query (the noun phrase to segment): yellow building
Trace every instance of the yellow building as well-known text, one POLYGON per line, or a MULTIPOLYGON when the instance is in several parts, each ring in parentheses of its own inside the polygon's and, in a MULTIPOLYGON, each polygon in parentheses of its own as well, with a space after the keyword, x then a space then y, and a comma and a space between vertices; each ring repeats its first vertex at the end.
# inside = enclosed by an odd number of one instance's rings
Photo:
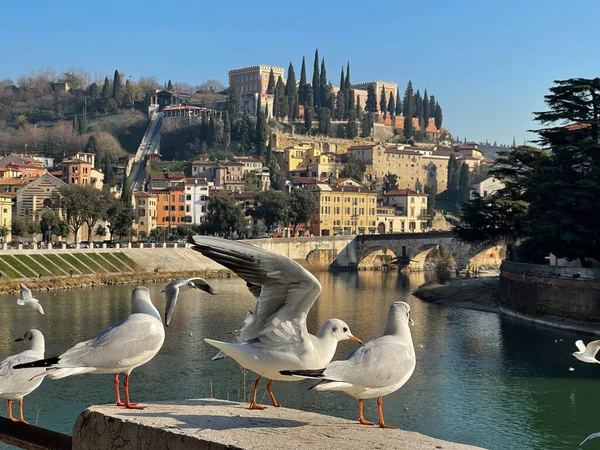
POLYGON ((243 68, 229 70, 229 86, 238 91, 240 95, 257 94, 266 94, 271 69, 274 74, 275 83, 284 76, 284 67, 264 65, 257 65, 243 68))
POLYGON ((304 162, 307 151, 311 150, 313 147, 309 144, 295 144, 289 147, 288 147, 283 150, 283 164, 282 169, 287 173, 291 172, 304 162))
POLYGON ((332 177, 337 179, 340 168, 340 155, 332 152, 324 152, 320 146, 309 144, 296 144, 296 145, 286 148, 283 155, 283 163, 288 175, 315 178, 319 179, 332 177))
POLYGON ((383 195, 382 202, 377 208, 377 215, 376 219, 377 227, 378 234, 417 232, 423 232, 427 231, 427 221, 429 217, 427 213, 428 199, 428 195, 408 189, 403 189, 389 191, 383 195))
POLYGON ((138 191, 134 193, 136 225, 138 233, 144 233, 147 237, 151 231, 157 227, 157 209, 158 197, 156 194, 152 194, 142 191, 138 191))
POLYGON ((6 227, 7 231, 8 229, 7 234, 4 238, 4 242, 10 242, 12 239, 10 230, 12 221, 12 201, 13 195, 9 194, 0 194, 0 227, 6 227))
POLYGON ((317 204, 317 213, 311 218, 311 226, 313 234, 319 236, 366 234, 375 234, 377 230, 376 218, 377 200, 377 192, 363 187, 348 186, 336 187, 320 183, 305 186, 314 194, 317 204))

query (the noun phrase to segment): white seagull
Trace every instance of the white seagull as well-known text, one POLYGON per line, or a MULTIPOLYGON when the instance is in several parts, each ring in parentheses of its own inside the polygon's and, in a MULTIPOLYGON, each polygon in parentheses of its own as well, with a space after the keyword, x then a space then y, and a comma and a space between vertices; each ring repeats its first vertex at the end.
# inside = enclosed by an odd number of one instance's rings
POLYGON ((17 299, 17 304, 21 306, 26 305, 36 310, 41 314, 44 315, 44 311, 38 299, 34 298, 32 294, 31 290, 21 283, 20 285, 22 298, 17 299))
POLYGON ((161 292, 165 294, 166 300, 165 321, 165 325, 169 327, 173 314, 178 297, 180 291, 186 291, 190 289, 200 289, 212 295, 216 295, 215 291, 205 279, 201 278, 189 278, 191 279, 174 280, 167 284, 161 292))
POLYGON ((600 348, 600 340, 590 342, 587 346, 581 340, 577 340, 575 344, 579 351, 572 354, 575 358, 581 361, 587 363, 591 363, 600 364, 600 361, 596 360, 596 355, 600 348))
POLYGON ((585 444, 586 441, 596 438, 600 436, 600 432, 590 434, 588 437, 585 438, 583 442, 581 442, 580 446, 584 446, 582 445, 585 444))
POLYGON ((332 360, 339 341, 346 340, 362 343, 359 339, 353 336, 347 324, 339 319, 328 319, 314 336, 306 328, 307 314, 322 290, 320 283, 314 276, 294 261, 247 244, 207 236, 194 236, 195 250, 233 271, 247 282, 248 289, 257 297, 256 309, 251 319, 247 314, 245 324, 239 332, 240 343, 227 343, 209 339, 204 340, 234 359, 243 367, 260 375, 254 385, 253 399, 249 409, 265 409, 256 403, 256 394, 259 383, 263 376, 270 379, 267 387, 273 406, 279 406, 271 390, 272 383, 276 380, 285 381, 299 381, 294 377, 281 375, 279 371, 285 369, 313 369, 322 367, 332 360))
POLYGON ((96 337, 90 340, 79 343, 59 356, 30 363, 20 364, 14 368, 44 367, 48 369, 40 376, 55 379, 76 375, 91 373, 101 374, 108 373, 115 373, 114 381, 117 406, 124 406, 129 409, 143 409, 144 407, 131 403, 129 396, 129 377, 132 370, 150 361, 158 352, 162 346, 165 338, 165 333, 160 314, 151 301, 149 290, 144 287, 138 287, 133 290, 131 302, 132 312, 121 321, 103 331, 96 337), (125 403, 120 402, 118 373, 125 373, 125 403))
POLYGON ((25 342, 26 350, 22 352, 6 358, 0 362, 0 398, 8 400, 8 409, 9 419, 13 421, 25 422, 23 415, 23 398, 35 390, 43 382, 43 377, 35 377, 46 370, 44 369, 14 370, 14 366, 20 364, 39 360, 44 358, 45 346, 45 341, 42 333, 34 328, 26 332, 23 338, 16 339, 15 342, 25 342), (12 405, 14 399, 19 401, 20 418, 18 420, 13 417, 12 412, 12 405))
POLYGON ((384 428, 397 428, 385 424, 382 409, 382 397, 394 392, 402 387, 412 375, 416 365, 415 353, 409 326, 411 322, 409 304, 399 301, 391 305, 384 334, 379 338, 371 341, 353 351, 345 360, 331 362, 325 368, 318 370, 284 370, 283 374, 323 380, 313 388, 320 390, 340 390, 358 399, 359 403, 359 422, 365 425, 375 425, 363 418, 363 400, 377 397, 377 402, 379 414, 379 427, 384 428))
MULTIPOLYGON (((248 311, 242 325, 240 329, 234 331, 231 333, 235 336, 233 342, 233 343, 238 344, 243 342, 248 339, 249 339, 247 335, 251 325, 254 320, 254 315, 252 311, 248 311)), ((226 356, 221 350, 212 358, 212 362, 213 361, 225 358, 226 356)))

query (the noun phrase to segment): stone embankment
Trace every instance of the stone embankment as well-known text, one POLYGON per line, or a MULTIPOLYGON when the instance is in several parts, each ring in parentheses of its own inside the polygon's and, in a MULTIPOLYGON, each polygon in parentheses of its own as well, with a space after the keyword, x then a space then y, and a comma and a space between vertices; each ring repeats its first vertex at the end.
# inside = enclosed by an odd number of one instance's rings
POLYGON ((92 406, 81 414, 73 428, 73 449, 81 450, 202 449, 212 450, 239 449, 266 450, 342 449, 347 450, 382 449, 441 450, 476 450, 476 447, 439 440, 418 433, 401 430, 384 429, 361 425, 356 421, 285 408, 268 408, 262 411, 250 410, 246 404, 210 399, 204 399, 170 403, 151 404, 143 411, 124 410, 115 406, 92 406))

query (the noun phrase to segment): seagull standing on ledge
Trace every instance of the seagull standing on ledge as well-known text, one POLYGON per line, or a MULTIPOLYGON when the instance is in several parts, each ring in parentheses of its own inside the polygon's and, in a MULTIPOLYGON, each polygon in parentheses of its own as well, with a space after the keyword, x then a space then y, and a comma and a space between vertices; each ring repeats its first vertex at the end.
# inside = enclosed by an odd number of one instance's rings
POLYGON ((379 427, 384 428, 397 428, 385 424, 382 409, 382 397, 394 392, 402 387, 412 375, 416 365, 415 353, 409 326, 410 320, 410 308, 407 303, 399 301, 391 304, 385 331, 382 337, 369 342, 353 351, 344 361, 335 361, 328 364, 325 368, 318 370, 284 370, 282 374, 323 380, 313 388, 319 390, 340 390, 358 399, 359 403, 359 420, 362 425, 375 425, 365 420, 363 416, 363 400, 377 397, 377 402, 379 414, 379 427))
POLYGON ((26 305, 36 310, 41 314, 44 315, 44 311, 38 299, 34 298, 32 294, 31 290, 21 283, 20 286, 21 290, 22 298, 17 299, 17 304, 21 306, 26 305))
POLYGON ((582 362, 596 364, 600 364, 600 361, 596 360, 596 355, 600 348, 600 340, 590 342, 587 346, 581 340, 577 340, 575 344, 579 351, 573 353, 573 356, 582 362))
POLYGON ((26 332, 23 338, 16 339, 15 342, 25 342, 26 350, 22 352, 6 358, 0 362, 0 398, 8 399, 8 412, 10 420, 27 423, 24 419, 23 414, 23 398, 35 390, 43 382, 43 377, 36 376, 44 373, 45 369, 15 370, 13 366, 34 361, 44 358, 45 346, 45 341, 42 333, 34 328, 26 332), (12 412, 12 404, 13 400, 19 400, 20 417, 18 420, 13 417, 12 412))
POLYGON ((132 312, 121 321, 103 331, 96 337, 90 340, 79 343, 59 356, 28 363, 16 365, 15 369, 38 367, 43 367, 48 369, 38 376, 57 379, 75 375, 90 373, 102 374, 107 373, 115 373, 114 382, 116 394, 116 404, 131 409, 143 409, 144 407, 131 403, 129 395, 129 377, 133 369, 150 361, 158 352, 162 346, 165 338, 165 333, 160 314, 151 301, 149 290, 144 287, 138 287, 133 290, 131 302, 132 312), (118 373, 125 373, 125 403, 120 402, 118 373))
POLYGON ((299 381, 296 377, 280 375, 279 371, 285 369, 315 369, 328 364, 333 357, 339 341, 350 340, 363 344, 351 332, 347 324, 339 319, 328 319, 314 336, 306 328, 307 314, 323 289, 318 280, 309 272, 292 260, 243 243, 205 236, 194 236, 195 250, 231 270, 247 282, 247 287, 258 300, 254 316, 247 315, 239 335, 243 339, 241 343, 229 343, 208 339, 206 341, 237 361, 241 366, 260 375, 254 383, 253 399, 249 409, 265 409, 256 403, 257 389, 262 376, 270 379, 267 387, 273 406, 279 406, 271 390, 272 383, 276 380, 285 381, 299 381))
POLYGON ((180 291, 186 291, 192 289, 200 289, 212 295, 216 295, 215 291, 205 279, 201 278, 189 278, 191 279, 179 280, 174 280, 167 284, 161 292, 165 294, 166 300, 165 325, 169 327, 173 314, 178 297, 180 291))

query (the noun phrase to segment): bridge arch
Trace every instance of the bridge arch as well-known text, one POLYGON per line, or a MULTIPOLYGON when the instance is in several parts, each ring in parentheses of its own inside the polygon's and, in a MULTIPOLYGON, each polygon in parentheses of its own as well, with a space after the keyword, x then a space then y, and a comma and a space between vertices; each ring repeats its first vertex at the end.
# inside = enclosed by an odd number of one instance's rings
POLYGON ((378 268, 394 264, 398 255, 392 250, 384 246, 375 246, 370 248, 362 254, 360 256, 357 263, 358 270, 378 268))

